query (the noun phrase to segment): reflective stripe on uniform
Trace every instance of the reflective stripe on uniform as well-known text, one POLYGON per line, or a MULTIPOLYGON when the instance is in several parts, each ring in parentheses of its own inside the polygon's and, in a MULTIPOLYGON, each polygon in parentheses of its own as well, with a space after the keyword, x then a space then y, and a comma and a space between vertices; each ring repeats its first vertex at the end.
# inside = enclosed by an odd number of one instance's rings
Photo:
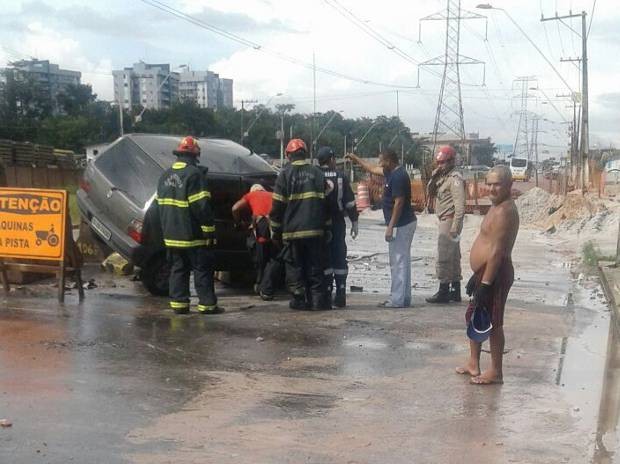
POLYGON ((175 162, 172 166, 173 169, 182 169, 186 167, 187 165, 187 163, 183 162, 175 162))
POLYGON ((217 307, 217 305, 216 304, 212 305, 206 305, 198 304, 197 308, 199 312, 207 312, 215 310, 217 307))
POLYGON ((214 239, 187 240, 182 240, 164 239, 164 243, 166 247, 184 248, 188 248, 192 247, 212 245, 216 244, 216 240, 214 239))
POLYGON ((169 304, 172 309, 185 309, 190 307, 190 303, 188 302, 182 302, 174 301, 170 301, 169 304))
POLYGON ((297 193, 291 194, 288 198, 288 200, 293 201, 298 200, 302 200, 314 198, 322 199, 326 198, 324 192, 305 192, 303 193, 297 193))
POLYGON ((198 201, 205 198, 211 198, 211 195, 209 191, 204 190, 198 193, 194 194, 188 196, 188 202, 191 203, 198 201))
POLYGON ((307 160, 296 160, 298 161, 293 161, 291 164, 294 166, 300 166, 309 164, 309 161, 307 160))
POLYGON ((270 226, 273 228, 278 228, 282 227, 282 224, 274 221, 272 220, 270 220, 270 226))
POLYGON ((203 225, 201 228, 202 232, 207 233, 214 233, 215 231, 215 226, 211 226, 203 225))
POLYGON ((348 270, 346 269, 333 269, 334 276, 335 275, 344 276, 348 275, 348 270))
POLYGON ((278 201, 281 202, 287 202, 287 198, 279 194, 274 192, 272 195, 272 200, 278 201))
POLYGON ((307 230, 292 232, 286 232, 281 235, 284 240, 290 239, 307 238, 311 237, 322 236, 325 232, 321 229, 316 229, 314 230, 307 230))
POLYGON ((331 268, 326 268, 324 271, 324 275, 329 276, 333 274, 333 269, 331 268))
POLYGON ((189 207, 189 203, 188 201, 180 200, 169 198, 157 198, 158 205, 173 206, 178 207, 185 208, 189 207))

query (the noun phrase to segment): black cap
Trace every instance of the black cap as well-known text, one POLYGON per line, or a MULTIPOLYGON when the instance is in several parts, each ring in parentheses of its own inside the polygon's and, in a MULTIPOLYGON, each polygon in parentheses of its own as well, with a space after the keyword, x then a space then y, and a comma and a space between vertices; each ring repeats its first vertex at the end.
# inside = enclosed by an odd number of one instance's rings
POLYGON ((325 146, 320 148, 317 154, 317 158, 319 163, 322 164, 328 161, 330 158, 335 157, 335 154, 332 148, 327 146, 325 146))

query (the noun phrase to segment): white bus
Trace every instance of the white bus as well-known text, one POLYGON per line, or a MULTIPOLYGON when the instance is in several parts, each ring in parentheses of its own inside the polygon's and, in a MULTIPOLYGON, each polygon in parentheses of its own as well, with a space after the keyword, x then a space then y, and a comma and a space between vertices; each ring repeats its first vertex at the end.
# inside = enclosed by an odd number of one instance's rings
POLYGON ((512 157, 510 163, 510 168, 513 179, 516 180, 526 181, 529 179, 530 171, 530 164, 528 159, 522 158, 518 158, 512 157))

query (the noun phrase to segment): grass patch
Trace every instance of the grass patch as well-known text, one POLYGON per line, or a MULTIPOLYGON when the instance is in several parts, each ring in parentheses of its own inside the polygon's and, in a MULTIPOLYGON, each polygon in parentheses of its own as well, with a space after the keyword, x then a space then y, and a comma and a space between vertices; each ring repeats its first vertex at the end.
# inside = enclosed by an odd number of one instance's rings
POLYGON ((582 248, 582 252, 583 260, 586 265, 594 267, 597 266, 600 261, 616 261, 614 256, 603 255, 599 247, 592 241, 589 241, 584 244, 582 248))

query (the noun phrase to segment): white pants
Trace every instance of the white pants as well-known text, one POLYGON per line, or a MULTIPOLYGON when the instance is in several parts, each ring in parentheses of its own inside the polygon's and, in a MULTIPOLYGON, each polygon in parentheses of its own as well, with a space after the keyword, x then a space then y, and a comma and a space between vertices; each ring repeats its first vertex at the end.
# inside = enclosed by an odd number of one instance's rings
POLYGON ((389 258, 391 274, 391 290, 390 303, 395 306, 401 306, 406 307, 411 304, 411 247, 412 241, 416 227, 418 221, 414 221, 404 226, 394 228, 394 239, 389 244, 389 258))

